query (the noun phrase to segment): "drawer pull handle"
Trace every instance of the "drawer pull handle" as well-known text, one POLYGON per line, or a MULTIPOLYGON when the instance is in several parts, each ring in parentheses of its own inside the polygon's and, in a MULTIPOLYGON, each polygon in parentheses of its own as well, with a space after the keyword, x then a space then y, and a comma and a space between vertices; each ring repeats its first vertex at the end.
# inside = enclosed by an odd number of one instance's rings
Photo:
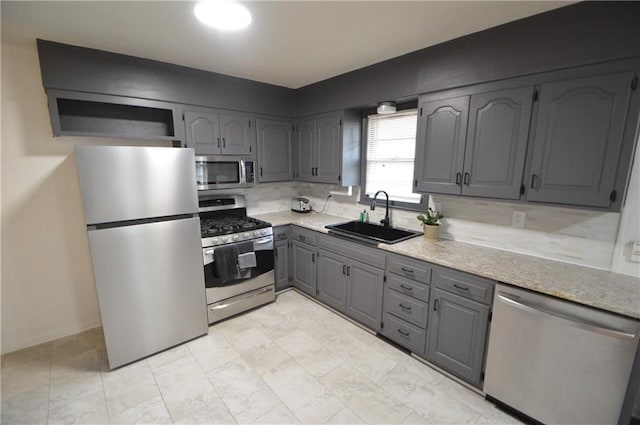
POLYGON ((300 240, 304 241, 306 238, 306 237, 302 235, 298 235, 299 240, 300 240))
POLYGON ((410 333, 402 329, 398 329, 397 332, 404 336, 410 336, 410 333))
POLYGON ((470 288, 466 287, 460 286, 456 284, 452 285, 459 290, 466 291, 470 290, 468 289, 470 288))
POLYGON ((400 287, 405 290, 407 291, 411 291, 414 289, 411 287, 409 287, 403 284, 401 284, 400 287))
POLYGON ((401 270, 407 273, 413 274, 415 272, 411 269, 408 269, 404 267, 402 267, 401 270))
POLYGON ((347 274, 346 272, 347 276, 350 276, 350 266, 348 266, 347 269, 347 274))
POLYGON ((342 271, 343 275, 346 275, 346 265, 343 265, 342 271))
POLYGON ((401 303, 400 305, 399 303, 399 307, 404 310, 406 311, 410 311, 413 309, 409 306, 407 306, 401 303))
POLYGON ((437 311, 438 309, 438 305, 439 299, 436 298, 434 301, 434 304, 433 311, 437 311))

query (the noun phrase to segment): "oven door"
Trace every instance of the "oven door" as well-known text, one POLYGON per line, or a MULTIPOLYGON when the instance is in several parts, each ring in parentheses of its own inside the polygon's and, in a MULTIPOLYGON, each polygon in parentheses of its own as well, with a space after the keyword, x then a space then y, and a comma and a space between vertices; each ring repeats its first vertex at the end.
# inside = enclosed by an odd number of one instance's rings
MULTIPOLYGON (((274 265, 273 236, 269 236, 253 241, 253 252, 255 255, 255 266, 240 269, 240 273, 236 275, 232 276, 225 275, 224 270, 218 270, 223 267, 218 267, 215 261, 215 250, 223 247, 215 247, 203 248, 205 283, 206 288, 220 288, 234 285, 252 279, 254 279, 273 270, 274 265)), ((228 245, 223 246, 228 248, 228 245)))
POLYGON ((247 161, 244 157, 226 156, 195 156, 197 190, 203 190, 233 188, 250 186, 251 179, 247 179, 247 161))

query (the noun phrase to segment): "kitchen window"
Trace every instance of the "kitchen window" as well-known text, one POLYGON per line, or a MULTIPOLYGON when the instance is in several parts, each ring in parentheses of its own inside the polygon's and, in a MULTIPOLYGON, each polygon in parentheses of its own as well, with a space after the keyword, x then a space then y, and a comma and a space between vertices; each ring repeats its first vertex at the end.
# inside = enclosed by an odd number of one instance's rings
POLYGON ((369 115, 366 120, 366 140, 364 152, 365 164, 361 202, 370 203, 377 190, 385 190, 389 195, 392 206, 415 210, 423 210, 426 206, 426 198, 419 194, 413 193, 414 167, 414 162, 417 126, 417 109, 409 109, 386 115, 369 115))

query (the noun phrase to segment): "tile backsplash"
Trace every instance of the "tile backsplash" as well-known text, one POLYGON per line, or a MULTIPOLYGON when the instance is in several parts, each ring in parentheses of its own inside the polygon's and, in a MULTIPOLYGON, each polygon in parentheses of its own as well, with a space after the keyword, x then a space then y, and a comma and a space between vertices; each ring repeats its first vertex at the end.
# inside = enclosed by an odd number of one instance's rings
MULTIPOLYGON (((606 270, 610 269, 620 214, 559 207, 540 206, 530 204, 473 199, 453 196, 435 195, 430 198, 430 203, 441 205, 445 218, 442 222, 440 235, 442 239, 454 240, 606 270), (524 228, 511 227, 513 211, 523 211, 526 215, 524 228)), ((327 201, 330 191, 346 193, 346 189, 338 186, 308 183, 288 182, 284 183, 262 184, 254 188, 245 189, 249 214, 256 214, 289 210, 291 197, 302 196, 309 198, 315 211, 321 211, 326 201, 326 213, 357 220, 361 210, 366 209, 372 222, 377 222, 384 217, 384 202, 379 203, 375 211, 369 211, 369 205, 359 204, 359 187, 354 187, 352 196, 334 195, 327 201)), ((415 230, 422 230, 416 218, 417 212, 394 209, 390 212, 392 225, 415 230)))

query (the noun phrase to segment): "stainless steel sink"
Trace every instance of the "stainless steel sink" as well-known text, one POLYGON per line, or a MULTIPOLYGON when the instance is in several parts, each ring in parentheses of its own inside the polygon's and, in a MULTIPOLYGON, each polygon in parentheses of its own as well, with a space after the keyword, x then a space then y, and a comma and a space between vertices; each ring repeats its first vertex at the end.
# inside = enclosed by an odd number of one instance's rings
POLYGON ((329 234, 340 236, 372 244, 382 243, 393 244, 415 237, 423 233, 363 222, 355 221, 351 221, 343 223, 324 226, 329 230, 329 234))

